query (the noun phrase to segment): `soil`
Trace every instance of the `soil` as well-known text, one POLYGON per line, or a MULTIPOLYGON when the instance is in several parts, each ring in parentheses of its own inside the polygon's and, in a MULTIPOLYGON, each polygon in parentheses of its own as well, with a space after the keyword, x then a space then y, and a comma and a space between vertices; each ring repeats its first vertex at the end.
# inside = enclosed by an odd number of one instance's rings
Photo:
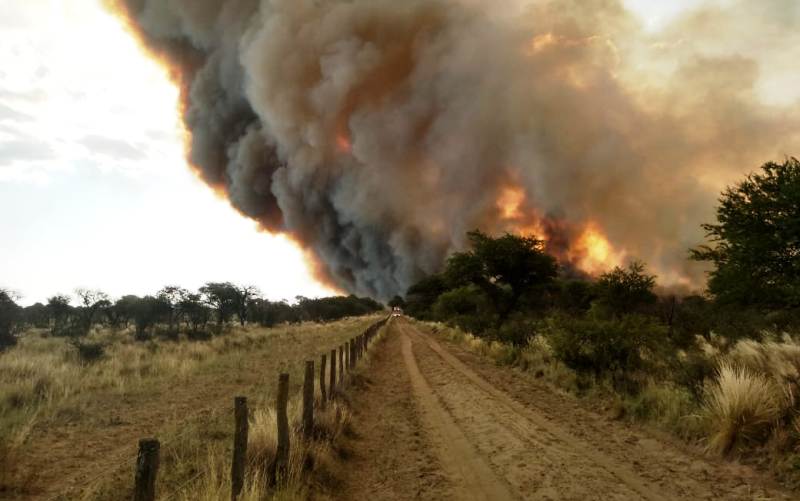
POLYGON ((796 495, 783 491, 766 477, 747 466, 712 459, 585 408, 581 402, 506 367, 499 367, 450 343, 439 342, 404 319, 393 319, 365 376, 371 381, 365 390, 353 396, 354 426, 359 436, 349 444, 350 455, 338 493, 339 499, 362 500, 451 499, 455 500, 514 499, 560 500, 655 500, 688 499, 708 500, 797 499, 796 495))

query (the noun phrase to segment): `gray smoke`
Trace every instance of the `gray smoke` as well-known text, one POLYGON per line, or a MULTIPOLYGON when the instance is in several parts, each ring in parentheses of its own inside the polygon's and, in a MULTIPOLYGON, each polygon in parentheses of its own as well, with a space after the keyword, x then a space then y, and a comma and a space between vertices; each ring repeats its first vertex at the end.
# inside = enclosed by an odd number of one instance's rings
POLYGON ((668 284, 697 284, 703 273, 686 260, 686 249, 702 241, 699 223, 710 220, 718 191, 767 160, 797 152, 800 140, 800 108, 792 95, 779 103, 765 104, 762 73, 797 56, 800 35, 784 30, 772 37, 775 28, 797 25, 799 11, 793 0, 741 1, 694 10, 657 33, 649 33, 616 0, 589 0, 481 2, 474 0, 116 0, 111 2, 151 51, 169 65, 183 90, 184 120, 191 133, 190 159, 206 182, 227 195, 235 207, 271 231, 287 232, 316 256, 326 279, 345 290, 384 298, 406 289, 418 276, 438 270, 448 253, 463 246, 465 232, 476 227, 494 233, 559 220, 548 228, 566 228, 563 235, 550 235, 566 250, 588 224, 604 232, 616 251, 648 261, 668 284), (510 188, 522 194, 512 212, 501 203, 510 188))

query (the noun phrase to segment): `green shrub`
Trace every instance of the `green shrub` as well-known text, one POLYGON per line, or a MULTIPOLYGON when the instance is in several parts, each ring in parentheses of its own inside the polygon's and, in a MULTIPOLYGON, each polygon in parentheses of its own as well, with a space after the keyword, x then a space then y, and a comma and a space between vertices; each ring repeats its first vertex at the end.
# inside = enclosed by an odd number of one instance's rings
POLYGON ((657 324, 650 318, 637 315, 630 315, 609 319, 604 319, 594 316, 577 318, 558 315, 547 319, 543 327, 543 333, 552 348, 554 356, 576 371, 583 374, 592 374, 596 377, 611 375, 615 381, 615 385, 631 382, 630 374, 644 368, 646 360, 651 359, 658 346, 667 340, 665 328, 657 324))

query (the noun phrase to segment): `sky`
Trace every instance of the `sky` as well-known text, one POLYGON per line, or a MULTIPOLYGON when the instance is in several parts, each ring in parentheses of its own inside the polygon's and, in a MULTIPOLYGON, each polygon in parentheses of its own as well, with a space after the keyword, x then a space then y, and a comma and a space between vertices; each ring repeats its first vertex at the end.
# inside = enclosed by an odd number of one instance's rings
MULTIPOLYGON (((177 90, 157 63, 150 61, 116 19, 103 9, 98 0, 0 0, 0 200, 0 285, 21 294, 21 304, 31 304, 57 293, 70 293, 77 287, 99 288, 116 298, 125 293, 146 294, 172 283, 195 289, 207 281, 229 281, 257 286, 270 299, 290 299, 297 295, 314 297, 334 293, 313 279, 301 250, 285 237, 263 233, 195 177, 184 160, 181 124, 177 113, 177 90)), ((649 28, 656 30, 696 1, 625 0, 626 5, 636 11, 649 28)))
POLYGON ((267 298, 292 300, 296 295, 315 297, 334 293, 313 280, 301 252, 289 239, 260 232, 194 176, 184 160, 181 127, 177 110, 177 90, 157 64, 149 60, 114 17, 105 12, 96 0, 0 0, 0 169, 0 285, 20 293, 22 305, 44 300, 55 293, 72 293, 76 287, 98 288, 113 296, 154 293, 164 285, 177 284, 193 289, 210 280, 257 285, 267 298))

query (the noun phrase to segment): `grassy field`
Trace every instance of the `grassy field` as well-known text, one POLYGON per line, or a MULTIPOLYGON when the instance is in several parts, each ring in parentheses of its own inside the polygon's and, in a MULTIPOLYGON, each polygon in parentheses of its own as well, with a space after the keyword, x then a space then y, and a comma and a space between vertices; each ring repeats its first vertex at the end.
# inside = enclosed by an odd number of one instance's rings
MULTIPOLYGON (((236 328, 205 341, 133 341, 129 331, 94 330, 79 348, 62 338, 49 337, 43 332, 27 332, 18 345, 0 357, 0 495, 21 499, 60 496, 64 499, 117 499, 130 488, 138 438, 156 436, 162 443, 159 494, 161 499, 217 499, 226 497, 233 418, 233 396, 248 396, 251 418, 249 459, 254 471, 261 471, 274 447, 274 390, 279 372, 290 372, 290 395, 296 395, 301 383, 303 360, 319 358, 381 317, 372 315, 325 324, 309 323, 268 329, 252 327, 236 328)), ((349 413, 341 406, 331 406, 319 417, 320 437, 306 449, 294 447, 293 469, 281 495, 302 498, 306 485, 299 480, 300 464, 313 457, 313 469, 324 470, 334 438, 346 429, 349 413)), ((263 497, 262 474, 248 479, 246 499, 263 497)))

